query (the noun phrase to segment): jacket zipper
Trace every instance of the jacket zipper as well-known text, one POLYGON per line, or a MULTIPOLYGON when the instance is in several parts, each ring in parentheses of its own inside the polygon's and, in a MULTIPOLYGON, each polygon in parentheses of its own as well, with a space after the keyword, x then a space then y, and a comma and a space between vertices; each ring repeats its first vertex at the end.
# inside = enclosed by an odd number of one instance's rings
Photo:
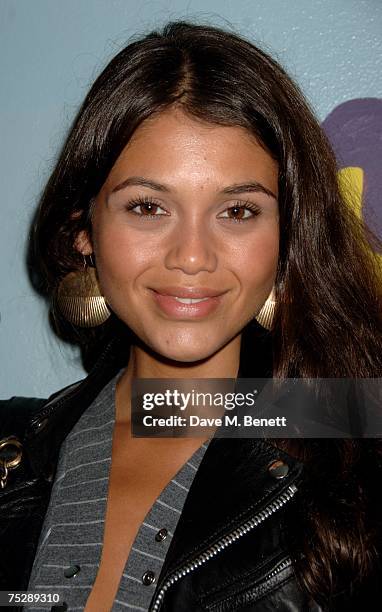
MULTIPOLYGON (((289 556, 283 560, 284 561, 279 562, 273 570, 267 574, 261 579, 261 583, 254 587, 248 591, 251 597, 251 602, 266 594, 268 591, 273 589, 278 583, 277 577, 288 568, 292 567, 292 560, 289 556)), ((224 600, 225 604, 226 602, 233 598, 230 596, 224 600)))
POLYGON ((297 491, 297 486, 291 483, 283 494, 282 494, 251 519, 220 540, 182 568, 172 574, 165 582, 159 592, 150 608, 150 612, 158 612, 163 602, 164 596, 169 587, 181 578, 206 562, 230 545, 238 539, 260 524, 289 501, 294 496, 297 491))
MULTIPOLYGON (((280 573, 292 565, 292 561, 290 557, 288 557, 285 559, 276 566, 272 571, 267 574, 263 580, 264 583, 272 579, 278 575, 280 573)), ((256 587, 251 591, 257 593, 263 588, 263 584, 256 587)))

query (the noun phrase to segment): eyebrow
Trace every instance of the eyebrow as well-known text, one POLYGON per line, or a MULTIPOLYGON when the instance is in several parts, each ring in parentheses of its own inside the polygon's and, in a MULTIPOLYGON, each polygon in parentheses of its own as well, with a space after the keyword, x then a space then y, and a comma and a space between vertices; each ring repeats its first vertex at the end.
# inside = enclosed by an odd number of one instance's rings
MULTIPOLYGON (((259 192, 264 194, 277 200, 276 195, 271 190, 267 188, 259 182, 254 180, 243 183, 236 183, 226 187, 219 192, 223 194, 233 195, 248 192, 259 192)), ((167 193, 171 192, 171 190, 168 186, 140 176, 133 176, 124 180, 112 189, 111 193, 117 192, 131 185, 141 186, 150 188, 154 190, 167 193)))

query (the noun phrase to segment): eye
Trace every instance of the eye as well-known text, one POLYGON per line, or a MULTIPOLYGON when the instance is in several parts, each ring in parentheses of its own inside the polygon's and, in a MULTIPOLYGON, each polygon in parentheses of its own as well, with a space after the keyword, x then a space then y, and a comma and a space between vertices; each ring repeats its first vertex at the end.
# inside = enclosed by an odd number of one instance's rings
POLYGON ((161 214, 155 214, 158 209, 163 210, 154 200, 147 196, 141 197, 141 196, 132 200, 126 205, 125 209, 130 212, 138 216, 147 218, 151 219, 155 217, 159 217, 167 215, 167 213, 161 214), (140 208, 142 212, 137 212, 133 209, 140 208))
POLYGON ((234 206, 228 208, 224 213, 231 213, 234 215, 233 217, 220 215, 219 218, 229 219, 239 223, 244 222, 253 218, 260 214, 260 208, 252 202, 242 202, 238 201, 234 206))
MULTIPOLYGON (((156 214, 158 210, 165 210, 154 201, 150 196, 139 196, 128 203, 125 208, 128 211, 140 217, 150 219, 159 218, 163 216, 168 216, 167 212, 156 214), (135 212, 135 208, 141 209, 141 212, 135 212)), ((237 223, 248 221, 259 215, 261 211, 258 206, 251 202, 244 202, 238 201, 235 205, 226 209, 227 216, 221 215, 218 218, 228 219, 237 223), (234 216, 228 216, 231 212, 234 216)))

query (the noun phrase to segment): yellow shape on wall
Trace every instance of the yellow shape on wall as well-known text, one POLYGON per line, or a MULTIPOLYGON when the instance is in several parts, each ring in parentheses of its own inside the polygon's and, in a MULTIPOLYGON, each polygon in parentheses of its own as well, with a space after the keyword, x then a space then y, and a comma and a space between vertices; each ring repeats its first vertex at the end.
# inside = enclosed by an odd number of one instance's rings
MULTIPOLYGON (((339 184, 341 192, 346 202, 354 211, 357 216, 362 219, 363 192, 364 180, 364 172, 362 168, 358 167, 346 167, 338 171, 339 184)), ((377 254, 378 258, 382 269, 382 254, 377 254)))
POLYGON ((362 199, 364 175, 363 169, 359 167, 346 167, 338 171, 338 176, 341 192, 346 201, 352 208, 359 218, 362 218, 362 199))

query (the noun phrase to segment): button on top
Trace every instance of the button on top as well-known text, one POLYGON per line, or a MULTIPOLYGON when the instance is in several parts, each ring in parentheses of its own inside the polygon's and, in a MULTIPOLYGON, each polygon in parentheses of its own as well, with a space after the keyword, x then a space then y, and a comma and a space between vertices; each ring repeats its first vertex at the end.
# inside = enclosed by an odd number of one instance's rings
POLYGON ((155 540, 158 542, 163 541, 167 536, 168 532, 166 528, 163 528, 159 530, 155 536, 155 540))
POLYGON ((73 565, 64 570, 64 576, 67 578, 71 578, 75 576, 79 573, 81 568, 80 567, 79 565, 73 565))
POLYGON ((142 577, 142 583, 145 585, 150 585, 154 583, 155 581, 155 575, 153 571, 149 570, 144 573, 142 577))
POLYGON ((273 478, 280 479, 284 478, 288 473, 289 471, 289 467, 286 463, 281 460, 277 460, 273 462, 268 466, 268 472, 273 478))

